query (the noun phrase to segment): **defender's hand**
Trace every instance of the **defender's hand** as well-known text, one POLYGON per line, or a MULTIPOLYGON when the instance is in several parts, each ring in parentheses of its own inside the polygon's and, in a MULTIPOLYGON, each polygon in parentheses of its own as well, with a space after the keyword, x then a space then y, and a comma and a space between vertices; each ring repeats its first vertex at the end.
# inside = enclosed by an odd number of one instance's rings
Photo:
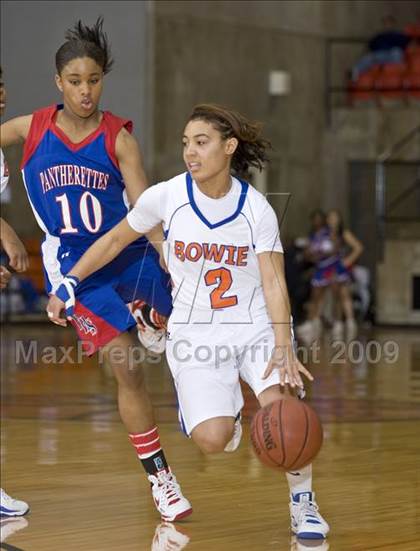
POLYGON ((50 299, 47 306, 47 313, 49 318, 52 322, 63 326, 67 326, 67 321, 60 317, 61 312, 64 308, 67 320, 71 320, 74 313, 75 299, 75 290, 79 282, 78 278, 74 276, 68 275, 62 281, 62 282, 56 290, 54 294, 50 299))
POLYGON ((58 325, 63 326, 67 326, 67 319, 65 319, 60 316, 61 312, 65 310, 65 303, 56 296, 55 295, 51 295, 46 308, 47 314, 50 321, 58 325))

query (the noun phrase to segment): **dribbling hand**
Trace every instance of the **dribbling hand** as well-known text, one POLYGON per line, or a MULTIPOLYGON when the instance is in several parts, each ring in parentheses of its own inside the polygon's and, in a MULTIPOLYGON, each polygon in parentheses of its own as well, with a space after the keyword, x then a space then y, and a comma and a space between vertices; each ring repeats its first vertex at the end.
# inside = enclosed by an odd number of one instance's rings
POLYGON ((282 345, 280 346, 275 346, 273 350, 272 356, 263 375, 263 379, 266 379, 275 369, 279 370, 280 380, 280 385, 288 384, 292 387, 304 387, 300 373, 304 374, 312 382, 314 379, 310 372, 305 368, 299 360, 292 345, 282 345))

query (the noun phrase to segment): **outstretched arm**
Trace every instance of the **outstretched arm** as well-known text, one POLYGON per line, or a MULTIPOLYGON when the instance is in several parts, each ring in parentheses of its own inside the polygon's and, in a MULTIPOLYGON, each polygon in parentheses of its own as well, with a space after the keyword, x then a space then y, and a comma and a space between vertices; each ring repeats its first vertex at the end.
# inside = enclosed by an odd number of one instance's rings
POLYGON ((300 374, 303 373, 308 379, 313 380, 312 376, 300 362, 297 358, 292 337, 292 325, 291 311, 284 271, 284 258, 282 253, 276 252, 263 252, 258 255, 259 266, 261 275, 263 291, 268 312, 271 319, 275 336, 275 348, 263 378, 267 378, 274 369, 279 369, 281 385, 286 384, 286 375, 290 386, 304 387, 300 374))
POLYGON ((84 279, 110 262, 124 249, 131 243, 152 229, 163 220, 162 209, 165 205, 165 196, 166 184, 162 183, 152 187, 144 192, 126 218, 98 240, 90 247, 67 275, 55 292, 56 296, 52 296, 47 306, 47 312, 50 320, 59 325, 67 325, 66 320, 60 318, 60 314, 64 307, 70 317, 75 304, 75 289, 80 281, 84 279))
POLYGON ((140 234, 133 230, 125 218, 118 224, 98 240, 90 247, 76 264, 71 271, 71 275, 78 278, 80 282, 90 275, 106 265, 110 262, 126 247, 135 240, 138 239, 140 234))
MULTIPOLYGON (((65 278, 74 281, 81 281, 110 262, 127 246, 138 238, 141 234, 133 230, 126 218, 117 225, 93 244, 84 254, 65 278)), ((47 306, 47 311, 49 319, 58 325, 67 326, 66 320, 60 317, 60 312, 65 308, 65 303, 56 296, 52 294, 47 306)))
POLYGON ((351 231, 345 230, 343 234, 343 238, 347 245, 351 248, 351 252, 343 259, 343 264, 347 267, 352 266, 361 255, 364 248, 362 244, 354 235, 351 231))
POLYGON ((5 147, 19 143, 23 143, 26 139, 28 135, 32 120, 32 115, 26 115, 24 116, 16 117, 0 125, 0 147, 5 147))

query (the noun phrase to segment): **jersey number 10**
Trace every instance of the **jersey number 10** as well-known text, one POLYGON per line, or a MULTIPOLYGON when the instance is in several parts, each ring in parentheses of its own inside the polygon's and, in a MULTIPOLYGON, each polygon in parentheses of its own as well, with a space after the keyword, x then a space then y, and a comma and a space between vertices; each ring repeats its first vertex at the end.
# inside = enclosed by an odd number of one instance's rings
MULTIPOLYGON (((92 233, 97 233, 101 227, 103 218, 101 205, 98 199, 89 192, 84 192, 80 198, 79 207, 80 215, 86 230, 92 233)), ((62 234, 79 233, 79 229, 74 227, 72 223, 70 204, 66 194, 63 194, 55 198, 56 202, 60 205, 63 222, 63 227, 60 232, 62 234)))

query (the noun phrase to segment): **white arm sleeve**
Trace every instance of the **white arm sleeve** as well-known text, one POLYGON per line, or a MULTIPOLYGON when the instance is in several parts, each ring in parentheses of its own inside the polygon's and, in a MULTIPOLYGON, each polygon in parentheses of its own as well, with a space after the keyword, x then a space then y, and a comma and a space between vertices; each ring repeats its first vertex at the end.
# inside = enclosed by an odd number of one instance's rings
POLYGON ((144 191, 137 200, 132 210, 127 215, 127 222, 137 233, 146 233, 164 220, 164 215, 166 208, 166 196, 168 187, 164 181, 162 183, 154 185, 144 191))
POLYGON ((256 226, 255 239, 255 253, 258 254, 264 252, 283 252, 283 248, 281 243, 278 223, 276 214, 270 204, 267 202, 264 209, 262 211, 256 226))

